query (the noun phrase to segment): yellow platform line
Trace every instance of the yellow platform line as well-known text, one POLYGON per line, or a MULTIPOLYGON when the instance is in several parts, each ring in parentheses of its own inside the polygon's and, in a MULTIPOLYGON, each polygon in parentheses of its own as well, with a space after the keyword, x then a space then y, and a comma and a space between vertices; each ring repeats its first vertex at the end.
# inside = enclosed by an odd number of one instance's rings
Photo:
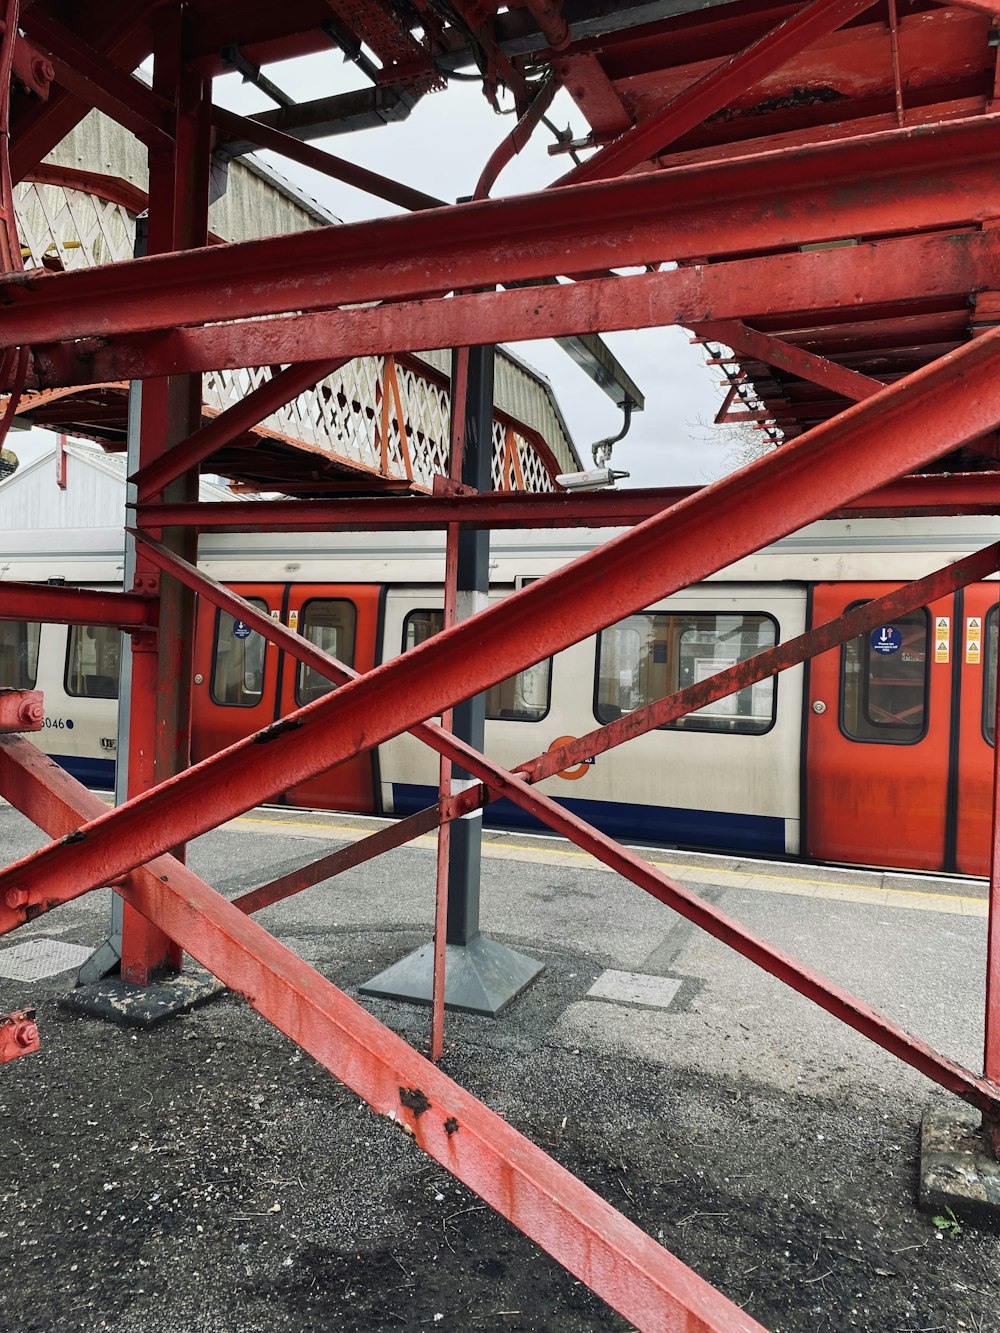
MULTIPOLYGON (((873 885, 845 883, 801 876, 782 875, 750 869, 740 870, 678 862, 652 861, 655 868, 688 881, 711 884, 728 881, 733 888, 817 898, 834 901, 858 902, 955 915, 986 917, 989 912, 986 898, 915 889, 902 890, 873 885)), ((510 842, 494 842, 484 837, 482 848, 483 854, 492 858, 553 865, 570 860, 579 862, 582 868, 605 872, 611 870, 586 852, 576 849, 537 848, 510 842)), ((244 815, 232 823, 244 826, 264 826, 269 830, 306 830, 344 841, 360 840, 377 830, 372 828, 302 820, 284 820, 244 815)), ((414 838, 407 846, 427 849, 435 847, 433 834, 414 838)))

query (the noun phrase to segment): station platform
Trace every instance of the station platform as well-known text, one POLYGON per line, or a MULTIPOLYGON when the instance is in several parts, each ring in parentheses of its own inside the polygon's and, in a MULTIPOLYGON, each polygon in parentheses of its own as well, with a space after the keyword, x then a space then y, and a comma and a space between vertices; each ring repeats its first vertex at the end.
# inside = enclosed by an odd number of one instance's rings
MULTIPOLYGON (((560 839, 486 830, 483 863, 483 931, 545 963, 539 979, 497 1019, 449 1014, 443 1068, 769 1328, 781 1331, 1000 1328, 1000 1273, 995 1235, 936 1222, 916 1208, 920 1115, 946 1094, 560 839)), ((15 1333, 63 1329, 142 1333, 266 1333, 400 1329, 622 1330, 626 1324, 256 1015, 231 993, 145 1032, 67 1014, 58 1007, 81 958, 105 938, 110 894, 104 890, 53 911, 0 942, 0 1008, 36 1007, 43 1050, 0 1068, 0 1097, 6 1130, 0 1142, 0 1252, 8 1278, 0 1291, 0 1327, 15 1333)), ((981 1068, 986 889, 982 881, 790 865, 645 848, 644 855, 754 930, 833 978, 963 1064, 981 1068)), ((430 1033, 427 1009, 358 996, 364 981, 429 938, 436 864, 431 836, 259 913, 260 922, 377 1017, 421 1048, 430 1033)), ((372 831, 380 821, 270 808, 255 811, 190 845, 190 865, 229 898, 372 831)), ((38 832, 4 805, 0 825, 11 861, 40 843, 38 832)))

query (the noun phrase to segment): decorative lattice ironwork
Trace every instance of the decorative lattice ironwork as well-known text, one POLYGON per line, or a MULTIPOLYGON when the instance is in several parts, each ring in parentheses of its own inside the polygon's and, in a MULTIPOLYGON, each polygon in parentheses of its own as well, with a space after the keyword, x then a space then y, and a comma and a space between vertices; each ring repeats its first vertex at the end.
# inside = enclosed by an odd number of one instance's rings
MULTIPOLYGON (((349 466, 394 479, 411 479, 416 486, 429 489, 436 474, 447 474, 449 466, 450 396, 444 377, 413 357, 376 356, 355 359, 261 422, 257 433, 317 448, 349 466)), ((44 183, 24 183, 18 187, 17 210, 25 267, 81 268, 127 259, 134 253, 135 217, 125 206, 67 186, 44 183)), ((498 489, 554 490, 552 470, 529 437, 507 422, 494 420, 493 485, 498 489)), ((249 369, 213 371, 202 377, 205 406, 214 414, 234 405, 273 374, 270 366, 249 369)))

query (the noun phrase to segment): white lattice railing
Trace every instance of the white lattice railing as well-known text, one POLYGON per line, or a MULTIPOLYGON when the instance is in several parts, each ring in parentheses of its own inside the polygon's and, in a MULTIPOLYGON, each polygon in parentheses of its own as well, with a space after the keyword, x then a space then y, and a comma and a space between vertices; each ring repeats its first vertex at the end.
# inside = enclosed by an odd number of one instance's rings
MULTIPOLYGON (((318 448, 350 466, 395 479, 407 478, 429 489, 436 474, 448 474, 450 401, 447 386, 438 374, 409 359, 382 356, 357 358, 260 423, 260 432, 318 448)), ((43 266, 72 269, 128 259, 133 255, 136 216, 125 206, 64 185, 23 182, 17 189, 17 211, 25 269, 43 266)), ((531 439, 511 421, 494 420, 493 482, 496 489, 554 490, 548 467, 531 439)), ((210 372, 202 378, 205 405, 216 414, 233 405, 272 375, 269 367, 246 370, 210 372)))

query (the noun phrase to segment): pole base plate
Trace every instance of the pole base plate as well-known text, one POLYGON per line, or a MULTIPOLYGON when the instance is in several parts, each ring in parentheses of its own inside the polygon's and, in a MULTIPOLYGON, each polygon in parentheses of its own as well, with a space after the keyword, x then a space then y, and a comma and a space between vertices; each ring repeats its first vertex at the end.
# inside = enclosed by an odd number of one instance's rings
POLYGON ((166 1019, 191 1009, 217 996, 226 989, 222 982, 203 969, 195 969, 144 985, 138 985, 124 981, 117 977, 107 977, 93 984, 79 987, 58 999, 59 1007, 68 1012, 102 1019, 124 1025, 149 1028, 166 1019))
MULTIPOLYGON (((534 980, 543 969, 544 964, 480 934, 464 945, 446 945, 445 1007, 453 1011, 496 1016, 534 980)), ((359 987, 362 994, 427 1005, 432 1001, 433 942, 428 942, 359 987)))

